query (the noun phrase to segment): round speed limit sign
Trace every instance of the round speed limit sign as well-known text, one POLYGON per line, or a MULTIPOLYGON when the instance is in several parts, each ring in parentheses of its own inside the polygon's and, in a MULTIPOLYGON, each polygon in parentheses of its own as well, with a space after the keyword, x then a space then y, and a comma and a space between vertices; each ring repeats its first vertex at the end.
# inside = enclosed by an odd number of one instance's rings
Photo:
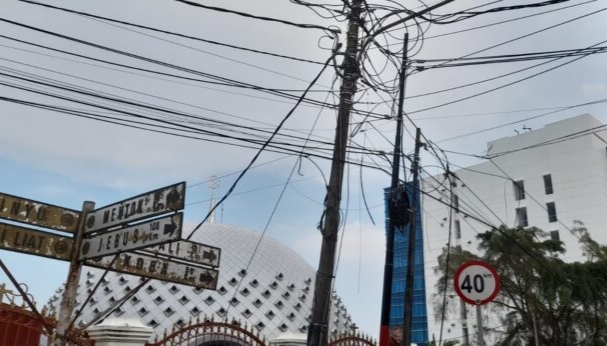
POLYGON ((498 294, 500 287, 500 282, 499 277, 495 269, 487 263, 476 260, 466 262, 460 266, 456 272, 454 279, 454 286, 456 292, 461 299, 470 304, 477 305, 482 305, 492 301, 498 294))

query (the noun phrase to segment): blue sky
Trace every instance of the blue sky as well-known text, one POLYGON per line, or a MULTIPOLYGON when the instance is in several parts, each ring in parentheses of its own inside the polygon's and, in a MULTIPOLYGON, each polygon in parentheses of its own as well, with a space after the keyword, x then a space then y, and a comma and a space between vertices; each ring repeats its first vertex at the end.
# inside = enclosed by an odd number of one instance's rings
MULTIPOLYGON (((253 156, 256 150, 154 133, 5 102, 0 104, 0 191, 79 210, 84 200, 96 201, 98 207, 183 180, 188 182, 185 216, 188 224, 200 223, 209 207, 210 191, 205 182, 212 176, 221 176, 217 196, 221 197, 253 156)), ((575 108, 532 119, 549 111, 544 108, 564 107, 607 98, 607 72, 604 55, 597 54, 519 83, 471 99, 428 111, 415 111, 486 91, 557 65, 560 61, 475 86, 406 100, 405 109, 428 138, 447 150, 482 155, 489 140, 512 135, 526 127, 538 128, 550 122, 588 112, 607 123, 604 103, 575 108), (439 140, 502 125, 497 129, 449 141, 439 140)), ((293 102, 252 91, 119 71, 99 63, 0 38, 1 73, 28 73, 220 121, 272 130, 293 106, 293 102)), ((320 66, 236 51, 182 39, 144 32, 14 1, 5 0, 1 5, 0 18, 5 18, 202 71, 272 88, 301 89, 320 71, 320 66)), ((266 152, 256 163, 263 164, 251 170, 217 214, 217 220, 261 231, 267 226, 267 234, 289 245, 316 268, 321 238, 316 228, 320 218, 325 191, 322 175, 328 176, 329 160, 316 158, 299 163, 297 156, 266 152), (289 181, 289 185, 279 202, 282 186, 289 181), (276 214, 268 220, 278 201, 276 214)), ((331 44, 320 31, 299 29, 191 8, 173 1, 88 1, 62 0, 52 4, 223 42, 324 62, 331 44)), ((422 49, 413 59, 455 58, 589 13, 588 17, 489 50, 478 55, 508 54, 589 47, 605 39, 607 19, 600 2, 568 2, 553 8, 581 4, 566 10, 455 35, 432 38, 428 36, 499 22, 547 10, 547 8, 484 15, 452 25, 433 25, 427 32, 422 49)), ((378 335, 384 252, 382 189, 391 183, 387 173, 351 165, 348 170, 343 204, 345 236, 335 287, 355 320, 367 334, 378 335), (363 205, 363 191, 370 211, 363 205)), ((430 70, 408 77, 407 96, 451 88, 530 67, 538 62, 519 63, 430 70)), ((68 264, 1 250, 0 257, 40 303, 44 303, 64 281, 68 264)), ((0 32, 11 37, 98 58, 184 76, 189 74, 87 47, 0 22, 0 32)), ((298 22, 345 28, 344 23, 318 17, 314 12, 286 1, 262 0, 206 3, 298 22)), ((295 111, 282 132, 331 143, 336 112, 304 105, 295 111)), ((390 155, 395 125, 391 119, 368 121, 353 138, 356 143, 390 155)), ((93 108, 0 85, 0 96, 89 110, 93 108)), ((353 161, 390 170, 384 156, 351 154, 353 161)), ((395 78, 396 70, 375 53, 369 53, 385 82, 395 78)), ((421 159, 425 172, 438 173, 438 160, 425 152, 421 159)), ((471 1, 460 1, 436 12, 442 14, 467 9, 478 3, 471 1)), ((335 73, 331 68, 320 78, 316 89, 328 90, 335 73)), ((465 165, 478 161, 466 156, 447 154, 452 164, 465 165)), ((407 121, 404 151, 411 154, 413 126, 407 121)), ((384 93, 384 103, 372 111, 391 115, 392 101, 384 93)), ((381 101, 371 90, 358 93, 361 102, 381 101)), ((137 112, 151 116, 173 116, 138 108, 137 112)), ((31 87, 22 81, 1 77, 1 81, 31 87)), ((516 1, 502 1, 489 7, 513 5, 516 1)), ((420 6, 418 1, 407 1, 404 5, 413 8, 420 6)), ((384 39, 396 42, 402 31, 384 39)), ((372 110, 372 105, 360 104, 360 110, 372 110)), ((362 116, 354 116, 354 123, 364 120, 362 116)), ((122 110, 135 110, 122 104, 122 110)))

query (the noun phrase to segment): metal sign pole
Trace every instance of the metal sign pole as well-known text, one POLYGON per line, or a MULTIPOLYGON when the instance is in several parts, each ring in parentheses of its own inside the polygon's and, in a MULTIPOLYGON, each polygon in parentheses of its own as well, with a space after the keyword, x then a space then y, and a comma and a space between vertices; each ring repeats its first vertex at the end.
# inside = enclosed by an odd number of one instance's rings
POLYGON ((77 230, 75 234, 73 250, 71 261, 60 308, 58 321, 53 346, 61 346, 68 345, 66 336, 69 332, 67 329, 72 318, 79 282, 82 264, 79 260, 80 250, 84 233, 84 229, 87 213, 94 209, 96 203, 86 200, 83 204, 81 217, 80 217, 77 230))
POLYGON ((477 346, 485 346, 484 339, 484 332, 482 316, 481 305, 479 304, 480 305, 476 305, 476 309, 477 327, 477 346))

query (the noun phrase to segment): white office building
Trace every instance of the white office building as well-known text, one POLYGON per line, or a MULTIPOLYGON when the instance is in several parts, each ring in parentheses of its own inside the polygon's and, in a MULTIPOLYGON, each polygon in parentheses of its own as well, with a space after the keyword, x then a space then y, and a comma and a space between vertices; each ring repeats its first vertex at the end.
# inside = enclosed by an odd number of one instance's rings
MULTIPOLYGON (((451 222, 453 239, 452 245, 461 245, 464 250, 476 251, 476 235, 489 229, 487 225, 474 220, 473 216, 493 225, 520 226, 534 226, 546 231, 548 235, 559 239, 565 243, 567 251, 563 258, 568 261, 583 260, 579 240, 570 232, 576 221, 582 221, 594 239, 603 244, 607 243, 607 153, 607 135, 604 125, 591 115, 587 114, 549 124, 542 128, 499 139, 488 143, 486 155, 490 160, 454 172, 457 177, 456 184, 450 185, 448 179, 440 174, 423 180, 423 190, 432 196, 423 196, 423 223, 427 241, 424 245, 426 272, 426 289, 428 293, 428 308, 430 335, 439 335, 440 322, 433 317, 434 304, 440 304, 442 299, 434 299, 436 279, 433 269, 437 264, 436 259, 448 242, 449 216, 449 207, 442 202, 454 205, 459 211, 452 214, 451 222)), ((452 318, 444 324, 443 339, 458 338, 462 336, 461 318, 452 318)), ((474 309, 469 309, 468 320, 471 336, 475 327, 474 309)), ((458 297, 449 297, 455 301, 451 305, 459 308, 458 297)))

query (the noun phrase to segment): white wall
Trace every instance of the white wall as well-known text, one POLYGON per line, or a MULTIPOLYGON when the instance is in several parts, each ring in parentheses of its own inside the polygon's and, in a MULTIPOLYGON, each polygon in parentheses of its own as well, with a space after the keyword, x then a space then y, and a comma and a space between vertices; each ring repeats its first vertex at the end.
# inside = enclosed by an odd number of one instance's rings
MULTIPOLYGON (((603 133, 591 134, 582 132, 603 125, 590 115, 584 115, 547 125, 543 128, 488 143, 488 155, 510 152, 492 160, 454 172, 460 179, 454 191, 459 197, 459 206, 462 211, 480 218, 496 226, 503 224, 511 227, 515 225, 515 208, 526 207, 530 226, 535 226, 548 232, 558 230, 561 239, 566 245, 567 253, 562 257, 568 261, 580 261, 584 259, 577 238, 570 232, 575 220, 583 221, 593 238, 600 243, 607 243, 607 233, 604 229, 607 224, 607 138, 603 133), (525 200, 515 201, 513 183, 507 177, 516 181, 523 180, 526 196, 525 200), (549 222, 546 207, 547 202, 555 202, 558 222, 549 222), (551 196, 545 194, 543 178, 545 174, 551 174, 554 192, 551 196), (573 133, 580 134, 546 145, 542 144, 573 133)), ((433 298, 436 277, 433 270, 437 263, 436 259, 448 241, 449 217, 449 208, 430 197, 423 197, 423 216, 426 244, 425 249, 430 337, 433 333, 438 339, 440 322, 433 319, 433 304, 440 304, 440 300, 433 298)), ((487 231, 489 227, 455 212, 453 220, 459 219, 462 233, 461 244, 464 249, 476 251, 476 233, 487 231)), ((423 180, 423 190, 449 203, 449 185, 441 175, 423 180)), ((457 317, 445 323, 443 339, 458 337, 463 333, 457 317)), ((454 312, 460 311, 458 297, 449 298, 454 312)), ((468 325, 475 325, 474 315, 469 313, 468 325)), ((487 321, 487 327, 491 327, 496 321, 487 321)), ((459 316, 458 312, 450 316, 459 316)), ((472 327, 469 333, 475 333, 472 327)))

